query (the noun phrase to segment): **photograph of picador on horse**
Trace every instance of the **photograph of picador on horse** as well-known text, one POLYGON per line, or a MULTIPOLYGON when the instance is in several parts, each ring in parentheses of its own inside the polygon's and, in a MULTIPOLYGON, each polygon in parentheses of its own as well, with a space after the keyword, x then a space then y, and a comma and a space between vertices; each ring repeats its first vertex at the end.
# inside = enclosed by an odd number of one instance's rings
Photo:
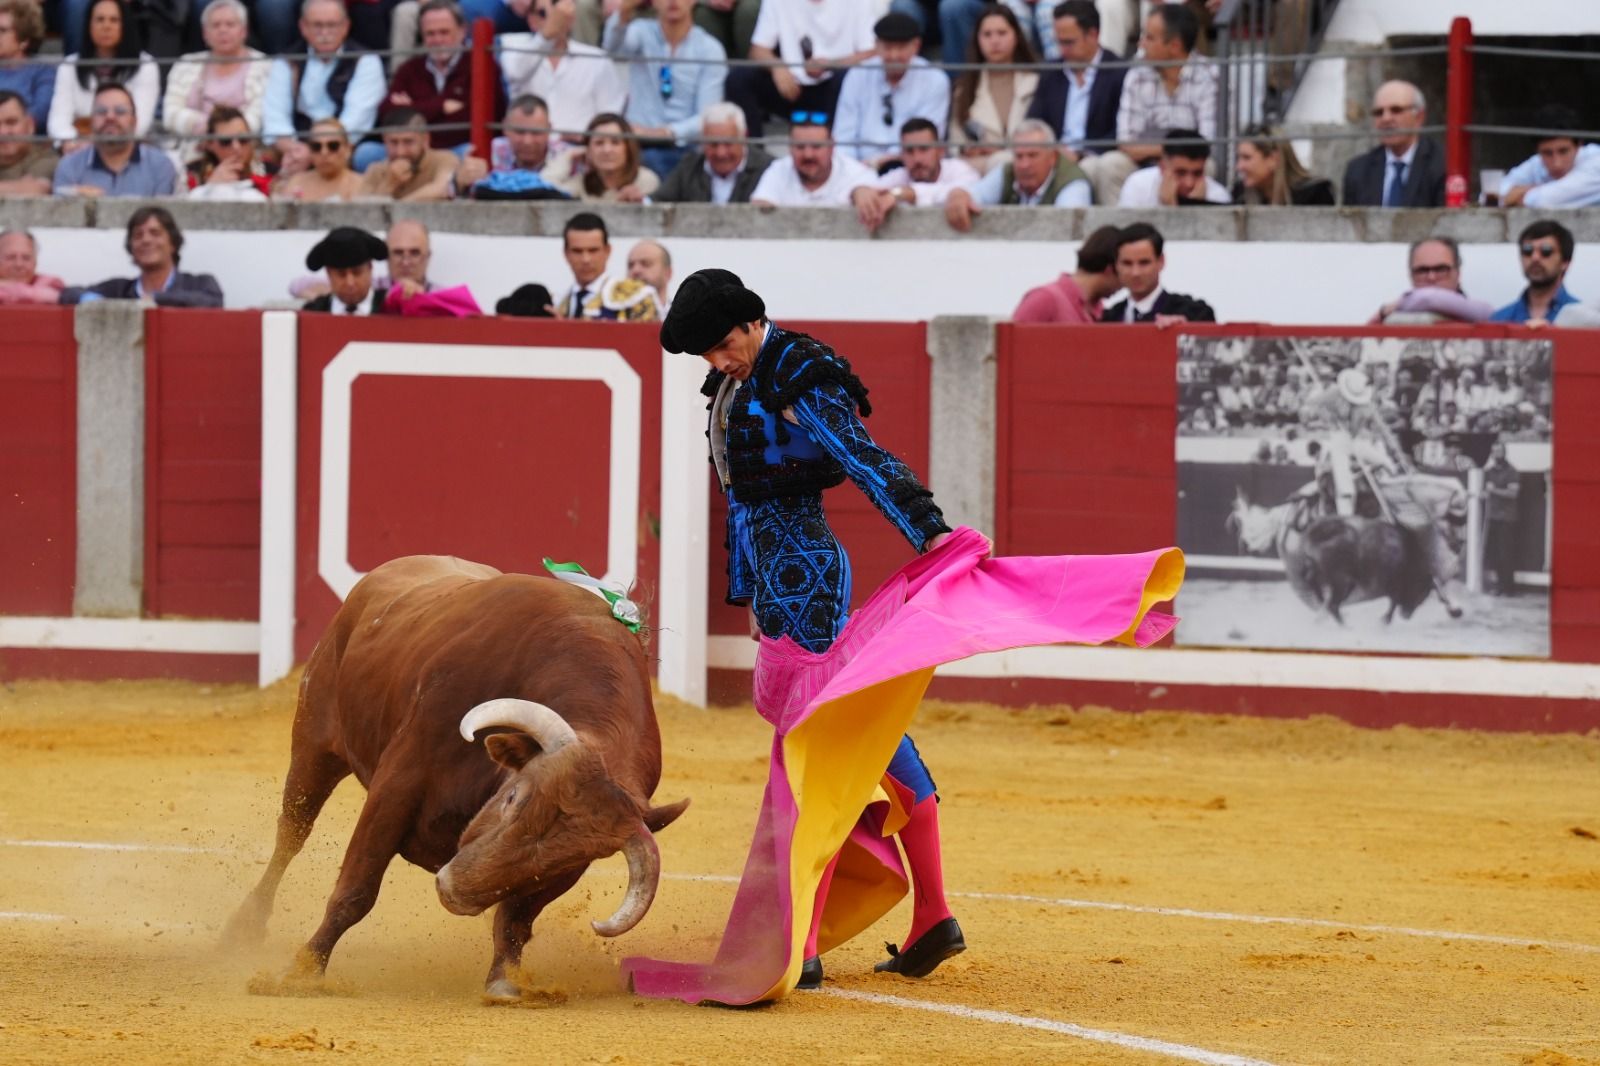
POLYGON ((1177 435, 1179 542, 1190 558, 1182 644, 1540 656, 1548 654, 1548 493, 1550 473, 1551 347, 1546 341, 1348 337, 1180 337, 1177 435))

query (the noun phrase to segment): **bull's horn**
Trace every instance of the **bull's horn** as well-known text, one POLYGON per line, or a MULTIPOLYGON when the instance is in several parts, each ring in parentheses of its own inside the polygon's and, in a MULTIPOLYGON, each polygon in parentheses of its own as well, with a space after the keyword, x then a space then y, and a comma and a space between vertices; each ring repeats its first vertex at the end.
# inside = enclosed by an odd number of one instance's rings
POLYGON ((536 702, 514 698, 501 698, 485 702, 475 707, 464 716, 460 724, 460 731, 463 738, 471 743, 476 732, 489 727, 508 726, 516 728, 533 737, 547 755, 555 752, 576 740, 576 734, 559 713, 547 706, 536 702))
POLYGON ((642 823, 622 849, 628 863, 629 883, 625 898, 613 916, 607 920, 591 922, 594 929, 601 936, 614 937, 627 932, 641 921, 653 903, 660 877, 660 860, 658 848, 649 830, 642 823))

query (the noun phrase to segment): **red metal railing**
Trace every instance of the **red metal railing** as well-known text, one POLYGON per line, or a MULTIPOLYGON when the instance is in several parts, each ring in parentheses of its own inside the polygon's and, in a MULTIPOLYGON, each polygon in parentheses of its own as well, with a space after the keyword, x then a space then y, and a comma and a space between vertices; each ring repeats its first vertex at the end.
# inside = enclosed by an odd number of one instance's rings
POLYGON ((1471 47, 1473 39, 1471 23, 1467 17, 1457 17, 1452 21, 1448 39, 1447 72, 1446 157, 1446 204, 1451 207, 1461 207, 1467 203, 1471 162, 1471 135, 1467 128, 1472 122, 1473 88, 1471 47))
POLYGON ((495 33, 493 22, 487 18, 477 18, 472 25, 470 61, 471 93, 469 116, 473 154, 487 161, 490 157, 491 132, 489 126, 493 120, 494 98, 494 75, 491 54, 495 33))

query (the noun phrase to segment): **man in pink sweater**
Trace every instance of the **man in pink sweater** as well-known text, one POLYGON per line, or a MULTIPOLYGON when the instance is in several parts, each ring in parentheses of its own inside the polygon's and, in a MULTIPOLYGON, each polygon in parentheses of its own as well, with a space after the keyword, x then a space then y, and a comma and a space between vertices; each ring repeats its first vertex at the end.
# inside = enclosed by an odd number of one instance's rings
POLYGON ((37 244, 33 235, 25 230, 0 230, 0 304, 57 304, 65 283, 61 278, 37 274, 37 244))
POLYGON ((1020 323, 1086 324, 1099 322, 1103 300, 1121 288, 1116 271, 1116 261, 1120 231, 1116 226, 1104 226, 1091 233, 1077 251, 1077 270, 1071 274, 1063 274, 1055 281, 1028 291, 1013 313, 1013 320, 1020 323))

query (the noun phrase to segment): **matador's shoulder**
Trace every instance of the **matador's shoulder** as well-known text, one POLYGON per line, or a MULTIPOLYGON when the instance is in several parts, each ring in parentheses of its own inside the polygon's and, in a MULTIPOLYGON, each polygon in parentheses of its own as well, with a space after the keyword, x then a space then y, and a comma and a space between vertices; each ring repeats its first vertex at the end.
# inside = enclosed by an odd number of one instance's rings
POLYGON ((756 369, 758 395, 769 410, 784 410, 806 393, 824 384, 837 384, 849 394, 863 415, 870 415, 871 408, 867 398, 868 390, 851 369, 849 362, 824 343, 808 335, 784 330, 770 340, 773 350, 758 362, 756 369))

